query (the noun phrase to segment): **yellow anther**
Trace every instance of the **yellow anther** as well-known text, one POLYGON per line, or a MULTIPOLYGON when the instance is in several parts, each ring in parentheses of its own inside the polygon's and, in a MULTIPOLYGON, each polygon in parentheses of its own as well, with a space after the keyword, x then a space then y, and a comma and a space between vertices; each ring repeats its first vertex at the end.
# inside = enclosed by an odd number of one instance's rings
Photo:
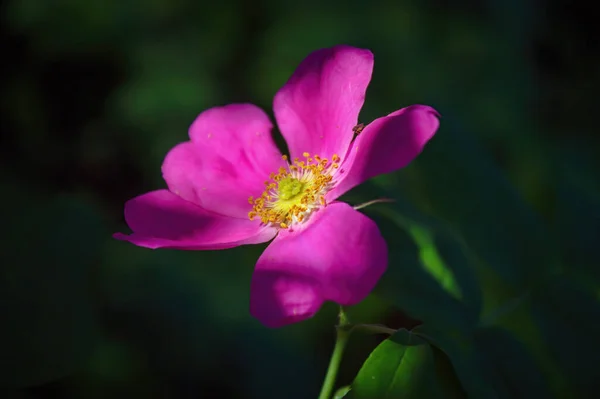
POLYGON ((326 205, 325 194, 331 189, 335 169, 339 167, 340 158, 336 153, 332 157, 332 163, 316 154, 311 157, 308 152, 304 152, 302 161, 298 158, 294 158, 294 163, 289 162, 288 156, 283 155, 282 159, 288 163, 287 168, 280 167, 277 172, 269 174, 269 180, 265 182, 265 191, 257 198, 251 197, 247 200, 253 209, 247 215, 252 220, 258 218, 263 224, 270 224, 282 229, 291 228, 293 224, 305 221, 312 212, 326 205))

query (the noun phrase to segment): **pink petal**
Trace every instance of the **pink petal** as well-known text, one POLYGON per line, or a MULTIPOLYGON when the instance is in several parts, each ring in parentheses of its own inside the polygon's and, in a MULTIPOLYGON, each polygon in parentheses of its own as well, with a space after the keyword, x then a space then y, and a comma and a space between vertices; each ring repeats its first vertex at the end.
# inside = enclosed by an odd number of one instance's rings
POLYGON ((213 213, 183 199, 167 190, 157 190, 139 196, 128 201, 125 205, 125 220, 133 232, 130 236, 118 232, 113 236, 120 240, 128 241, 139 246, 149 248, 167 248, 187 250, 199 250, 224 249, 246 244, 255 244, 265 242, 273 238, 278 230, 263 227, 257 222, 253 222, 248 219, 241 219, 229 217, 213 213))
POLYGON ((331 201, 368 179, 378 175, 395 171, 406 166, 420 153, 427 142, 433 137, 439 126, 438 113, 432 107, 421 105, 413 105, 394 112, 367 125, 352 144, 346 159, 340 169, 336 186, 327 196, 327 200, 331 201))
POLYGON ((278 327, 312 317, 326 299, 342 305, 352 305, 361 301, 370 293, 387 267, 387 249, 386 244, 374 222, 345 203, 335 202, 318 212, 308 224, 293 232, 281 231, 274 241, 268 246, 257 262, 251 285, 250 313, 268 327, 278 327))
POLYGON ((246 218, 251 208, 247 197, 260 195, 271 172, 276 172, 278 168, 285 165, 271 135, 272 124, 266 114, 256 106, 248 104, 233 104, 207 110, 199 115, 190 128, 189 134, 192 140, 178 145, 168 153, 162 166, 163 176, 171 191, 179 195, 186 200, 193 202, 208 210, 224 215, 242 218, 246 218))
POLYGON ((287 142, 292 157, 301 157, 304 151, 312 155, 316 154, 329 159, 335 153, 343 157, 353 137, 352 129, 357 123, 359 112, 364 102, 365 93, 371 77, 373 66, 373 56, 370 51, 346 46, 338 46, 313 52, 301 63, 291 78, 276 95, 274 101, 274 110, 278 125, 287 142))

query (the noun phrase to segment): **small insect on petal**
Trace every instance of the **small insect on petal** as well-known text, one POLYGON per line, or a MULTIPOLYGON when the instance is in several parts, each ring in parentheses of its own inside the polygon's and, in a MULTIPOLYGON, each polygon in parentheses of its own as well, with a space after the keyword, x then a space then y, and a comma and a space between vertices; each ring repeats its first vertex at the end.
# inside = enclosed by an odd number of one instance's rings
POLYGON ((357 135, 358 135, 362 132, 365 127, 366 126, 362 123, 355 125, 352 129, 353 132, 357 135))

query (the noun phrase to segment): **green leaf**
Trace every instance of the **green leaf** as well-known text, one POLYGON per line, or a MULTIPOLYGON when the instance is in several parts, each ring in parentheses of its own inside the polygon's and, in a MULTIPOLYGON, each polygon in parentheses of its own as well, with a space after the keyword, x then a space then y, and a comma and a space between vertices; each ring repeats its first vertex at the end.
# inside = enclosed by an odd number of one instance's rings
POLYGON ((382 191, 378 196, 393 198, 393 203, 377 204, 362 210, 376 220, 388 243, 393 256, 401 261, 409 256, 400 254, 396 247, 400 244, 403 250, 416 250, 418 266, 415 270, 404 264, 390 261, 390 271, 386 278, 394 272, 400 279, 400 274, 424 271, 427 275, 428 284, 435 283, 455 300, 475 318, 480 313, 482 306, 482 293, 476 274, 477 268, 476 259, 462 238, 456 234, 442 221, 427 215, 410 204, 402 194, 394 192, 394 184, 386 178, 380 180, 381 185, 386 186, 383 190, 368 184, 343 198, 349 202, 356 204, 363 203, 368 196, 372 197, 374 191, 382 191), (396 242, 406 236, 410 238, 414 245, 396 242))
POLYGON ((332 399, 341 399, 345 397, 347 395, 351 388, 351 386, 346 386, 339 388, 335 393, 332 399))
MULTIPOLYGON (((529 342, 535 338, 535 334, 526 336, 530 340, 523 344, 507 330, 495 326, 479 327, 466 331, 441 330, 429 325, 421 325, 413 330, 416 334, 433 343, 447 354, 462 384, 470 397, 502 398, 507 397, 529 397, 534 396, 549 397, 550 384, 548 384, 548 376, 555 376, 556 367, 545 351, 538 344, 529 342)), ((528 330, 531 320, 520 322, 526 326, 521 332, 528 330)), ((522 318, 521 312, 517 312, 514 317, 522 318)), ((561 386, 560 380, 552 387, 561 386)))
POLYGON ((477 280, 476 267, 473 255, 465 244, 457 237, 446 230, 440 229, 434 232, 432 245, 436 248, 438 254, 444 265, 454 278, 461 293, 461 302, 475 314, 480 314, 482 307, 482 303, 483 297, 479 281, 477 280))
POLYGON ((409 232, 420 249, 420 258, 425 270, 436 279, 445 291, 459 301, 463 299, 463 295, 451 270, 447 268, 440 256, 436 246, 435 246, 432 232, 425 228, 417 224, 411 223, 409 228, 409 232))
POLYGON ((457 384, 448 384, 448 378, 452 378, 453 371, 447 367, 449 363, 435 362, 440 358, 440 354, 435 352, 428 342, 406 330, 400 330, 395 334, 387 339, 374 350, 366 361, 353 382, 351 390, 346 397, 354 399, 366 398, 371 399, 400 398, 463 397, 457 384), (449 387, 452 391, 446 391, 449 387))
POLYGON ((443 352, 447 357, 451 363, 462 386, 469 397, 480 398, 496 398, 503 397, 496 387, 492 386, 489 381, 493 380, 493 371, 485 361, 483 354, 478 351, 474 344, 469 332, 456 332, 436 329, 430 325, 425 324, 413 329, 414 334, 425 340, 443 352))

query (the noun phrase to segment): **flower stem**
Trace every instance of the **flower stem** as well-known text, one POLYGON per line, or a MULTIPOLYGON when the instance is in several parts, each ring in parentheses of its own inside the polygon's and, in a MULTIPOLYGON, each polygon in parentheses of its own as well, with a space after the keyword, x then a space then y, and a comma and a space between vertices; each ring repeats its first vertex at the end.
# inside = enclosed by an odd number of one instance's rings
POLYGON ((356 325, 352 325, 351 330, 361 330, 375 334, 383 334, 392 335, 394 334, 398 331, 396 330, 383 325, 367 324, 354 324, 356 325))
POLYGON ((340 306, 339 320, 339 324, 336 328, 336 341, 333 352, 331 356, 325 379, 322 386, 318 399, 331 399, 343 353, 345 349, 351 331, 346 328, 349 322, 343 308, 340 306))
POLYGON ((354 209, 357 210, 361 209, 374 204, 379 203, 390 203, 395 201, 392 199, 384 198, 380 198, 382 199, 377 199, 373 200, 354 206, 354 209))

